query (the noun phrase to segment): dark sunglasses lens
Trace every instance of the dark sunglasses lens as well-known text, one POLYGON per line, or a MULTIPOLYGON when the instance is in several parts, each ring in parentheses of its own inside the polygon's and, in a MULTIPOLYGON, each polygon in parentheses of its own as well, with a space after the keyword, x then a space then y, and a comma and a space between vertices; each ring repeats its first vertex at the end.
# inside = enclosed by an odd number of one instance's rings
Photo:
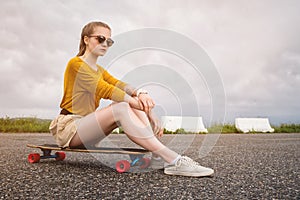
POLYGON ((100 44, 101 43, 102 43, 107 39, 103 36, 98 36, 97 38, 100 44))
POLYGON ((113 45, 114 43, 115 42, 111 39, 107 39, 107 44, 109 47, 113 45))

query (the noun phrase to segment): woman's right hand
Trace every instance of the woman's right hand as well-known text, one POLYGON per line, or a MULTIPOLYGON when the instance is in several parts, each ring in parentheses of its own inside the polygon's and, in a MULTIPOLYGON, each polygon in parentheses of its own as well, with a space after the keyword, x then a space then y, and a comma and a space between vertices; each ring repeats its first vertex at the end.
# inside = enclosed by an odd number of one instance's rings
POLYGON ((128 103, 130 106, 131 107, 139 110, 143 110, 138 99, 139 98, 136 98, 132 97, 127 94, 125 94, 124 101, 128 103))
POLYGON ((154 108, 155 104, 154 100, 149 96, 151 95, 146 94, 142 94, 144 93, 140 94, 137 98, 139 102, 140 106, 145 113, 148 114, 150 113, 153 108, 154 108))
MULTIPOLYGON (((163 135, 163 130, 164 130, 160 121, 152 111, 150 108, 150 111, 148 113, 144 112, 146 113, 151 125, 152 129, 154 133, 157 137, 162 137, 163 135)), ((125 95, 125 101, 133 108, 144 111, 140 105, 139 99, 137 98, 138 97, 134 98, 128 95, 125 95)))
POLYGON ((136 97, 132 97, 126 94, 124 98, 124 101, 129 103, 129 105, 133 108, 143 111, 144 111, 148 116, 151 111, 151 110, 154 106, 154 103, 152 99, 147 97, 142 100, 140 98, 136 97))

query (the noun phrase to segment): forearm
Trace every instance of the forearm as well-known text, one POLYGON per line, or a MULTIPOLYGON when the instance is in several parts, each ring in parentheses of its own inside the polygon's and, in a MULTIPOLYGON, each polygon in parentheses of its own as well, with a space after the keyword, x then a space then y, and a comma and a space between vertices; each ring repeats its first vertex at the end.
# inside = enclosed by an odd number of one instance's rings
POLYGON ((124 101, 128 103, 130 106, 130 107, 140 110, 142 110, 142 107, 141 107, 139 102, 136 98, 132 97, 128 94, 125 94, 124 99, 124 101))
POLYGON ((130 96, 133 97, 137 96, 136 89, 130 85, 128 84, 124 87, 124 91, 130 96))
POLYGON ((124 88, 123 90, 129 95, 132 97, 138 97, 140 93, 141 94, 147 94, 149 93, 145 90, 141 88, 139 89, 137 89, 128 84, 124 87, 124 88))
POLYGON ((127 90, 130 90, 129 94, 126 92, 124 99, 124 101, 128 102, 131 107, 136 109, 141 110, 147 113, 148 114, 150 110, 154 107, 155 103, 154 102, 148 94, 146 90, 141 89, 137 90, 135 90, 131 87, 129 86, 128 85, 127 90))

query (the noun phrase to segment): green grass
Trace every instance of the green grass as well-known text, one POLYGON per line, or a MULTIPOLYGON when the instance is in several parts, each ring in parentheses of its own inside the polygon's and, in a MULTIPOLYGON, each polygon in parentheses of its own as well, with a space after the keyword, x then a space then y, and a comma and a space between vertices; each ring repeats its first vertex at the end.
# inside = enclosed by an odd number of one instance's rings
POLYGON ((219 132, 224 133, 239 133, 239 132, 235 127, 234 125, 230 124, 223 124, 225 125, 219 124, 215 124, 211 126, 212 127, 207 128, 209 133, 221 133, 219 132))
POLYGON ((300 133, 300 124, 282 124, 279 126, 271 126, 275 129, 275 133, 300 133))
MULTIPOLYGON (((42 133, 49 132, 49 126, 52 120, 43 119, 39 119, 34 117, 20 118, 12 118, 6 117, 4 118, 0 118, 0 132, 9 133, 42 133)), ((207 128, 209 133, 223 133, 241 133, 235 128, 234 124, 215 124, 207 128)), ((278 126, 271 126, 275 129, 275 133, 300 133, 300 124, 282 124, 278 126)), ((188 132, 183 129, 178 129, 175 131, 169 131, 165 129, 163 134, 196 134, 193 132, 188 132)), ((120 134, 125 132, 120 127, 120 134)), ((202 133, 195 133, 198 134, 204 134, 202 133)), ((255 131, 250 133, 256 133, 255 131)))
MULTIPOLYGON (((208 128, 209 133, 221 132, 220 131, 222 128, 222 132, 220 133, 243 133, 239 131, 238 131, 235 126, 234 124, 227 124, 223 125, 217 124, 208 128)), ((279 126, 270 126, 275 129, 274 133, 300 133, 300 124, 282 124, 279 126)), ((259 132, 251 131, 250 134, 253 133, 261 133, 259 132)))
POLYGON ((51 122, 51 120, 40 119, 32 117, 24 118, 11 118, 8 117, 4 118, 0 118, 0 132, 9 133, 33 133, 40 132, 38 133, 45 132, 49 132, 49 126, 51 122))
POLYGON ((198 133, 186 131, 182 128, 181 128, 179 129, 178 129, 174 131, 169 131, 165 129, 164 130, 164 134, 206 134, 203 132, 198 132, 198 133))
MULTIPOLYGON (((239 131, 238 131, 235 126, 234 124, 223 124, 225 125, 219 124, 215 124, 207 128, 208 129, 208 133, 219 133, 221 132, 222 134, 231 133, 243 133, 239 131)), ((300 133, 300 124, 283 124, 279 126, 271 126, 275 129, 274 133, 300 133)), ((164 130, 164 134, 189 134, 193 132, 187 132, 183 129, 177 129, 175 132, 164 130)), ((259 133, 261 132, 256 132, 253 131, 248 133, 251 134, 259 133)))

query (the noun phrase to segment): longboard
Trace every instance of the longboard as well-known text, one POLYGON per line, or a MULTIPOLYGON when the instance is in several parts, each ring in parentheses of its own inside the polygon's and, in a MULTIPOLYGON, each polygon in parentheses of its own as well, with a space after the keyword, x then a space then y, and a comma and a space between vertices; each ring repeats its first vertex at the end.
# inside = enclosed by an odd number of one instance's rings
POLYGON ((65 152, 73 152, 92 153, 115 154, 126 154, 130 156, 131 161, 123 160, 116 162, 116 170, 120 173, 129 171, 131 166, 138 166, 142 169, 147 168, 150 164, 151 160, 148 158, 144 158, 145 153, 146 154, 151 152, 145 149, 135 148, 116 148, 104 147, 72 148, 62 148, 57 145, 53 144, 45 144, 41 145, 27 144, 27 147, 40 149, 44 153, 41 155, 38 153, 30 153, 28 156, 28 161, 31 163, 36 163, 40 161, 40 159, 45 159, 54 158, 58 161, 64 160, 66 156, 65 152), (51 154, 52 151, 56 151, 55 154, 51 154))

